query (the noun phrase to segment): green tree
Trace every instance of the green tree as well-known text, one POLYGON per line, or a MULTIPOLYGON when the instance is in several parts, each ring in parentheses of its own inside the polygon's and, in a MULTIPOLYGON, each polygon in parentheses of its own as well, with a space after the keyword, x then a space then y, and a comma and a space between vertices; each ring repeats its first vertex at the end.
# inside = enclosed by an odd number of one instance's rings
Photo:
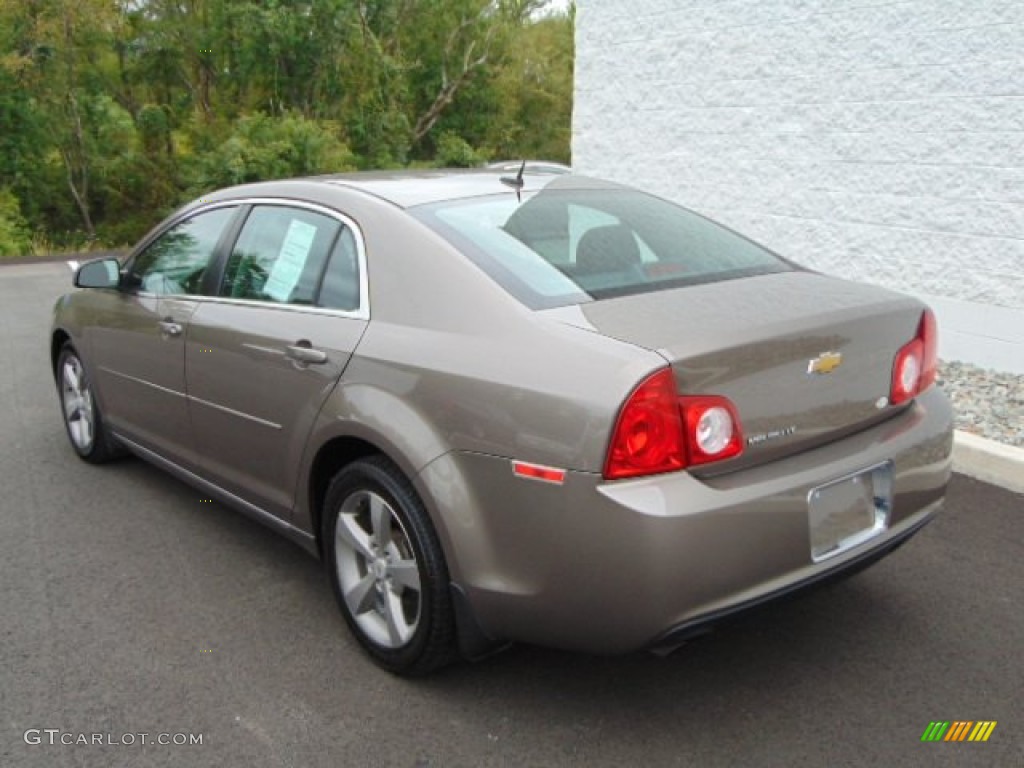
POLYGON ((195 156, 190 173, 191 193, 197 194, 224 186, 261 180, 354 170, 353 157, 346 144, 338 137, 336 124, 309 120, 293 113, 276 118, 257 114, 240 118, 233 126, 231 134, 214 148, 195 156))
POLYGON ((436 161, 439 167, 473 167, 478 166, 486 162, 486 156, 475 150, 463 139, 451 131, 446 131, 439 136, 436 161))
POLYGON ((0 188, 0 257, 25 255, 29 253, 31 246, 31 240, 27 224, 21 213, 17 197, 8 189, 0 188))
POLYGON ((484 128, 479 142, 490 148, 492 155, 503 157, 532 157, 569 163, 570 157, 574 48, 572 15, 551 15, 518 27, 514 43, 509 49, 505 65, 494 72, 493 90, 500 95, 495 112, 484 128))
POLYGON ((240 181, 359 168, 399 167, 408 164, 474 165, 487 157, 568 159, 572 87, 572 15, 547 9, 545 0, 0 0, 0 186, 16 198, 20 232, 31 231, 66 247, 90 238, 116 244, 133 240, 165 212, 195 192, 240 181))

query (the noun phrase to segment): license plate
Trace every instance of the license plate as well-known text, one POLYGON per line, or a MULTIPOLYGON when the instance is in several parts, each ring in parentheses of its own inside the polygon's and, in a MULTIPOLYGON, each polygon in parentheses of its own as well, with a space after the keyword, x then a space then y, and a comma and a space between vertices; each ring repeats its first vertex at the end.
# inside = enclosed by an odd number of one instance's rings
POLYGON ((892 501, 892 464, 885 463, 815 488, 808 495, 809 524, 811 555, 815 562, 831 557, 860 544, 877 535, 888 527, 892 501))

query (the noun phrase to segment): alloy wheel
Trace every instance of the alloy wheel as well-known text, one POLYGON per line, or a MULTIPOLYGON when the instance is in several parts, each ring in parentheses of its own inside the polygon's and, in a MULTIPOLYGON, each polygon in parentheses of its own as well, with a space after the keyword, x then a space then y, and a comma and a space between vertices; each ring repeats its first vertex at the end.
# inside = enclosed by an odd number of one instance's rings
POLYGON ((361 630, 375 643, 384 648, 398 649, 410 642, 420 622, 422 602, 419 564, 407 533, 400 519, 386 499, 371 490, 359 490, 348 496, 342 504, 335 527, 335 546, 338 583, 346 606, 361 630))
POLYGON ((95 422, 94 401, 80 360, 75 355, 70 355, 65 358, 61 373, 62 381, 61 393, 65 419, 69 435, 75 446, 83 455, 89 453, 95 439, 95 422))

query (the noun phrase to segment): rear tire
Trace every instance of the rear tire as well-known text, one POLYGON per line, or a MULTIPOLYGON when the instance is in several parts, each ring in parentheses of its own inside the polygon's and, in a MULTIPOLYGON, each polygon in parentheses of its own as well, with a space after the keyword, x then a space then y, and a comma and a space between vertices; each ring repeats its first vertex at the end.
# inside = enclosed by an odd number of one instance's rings
POLYGON ((94 464, 101 464, 123 455, 124 451, 107 430, 102 414, 94 396, 87 372, 71 342, 66 342, 60 351, 56 371, 56 380, 66 432, 73 448, 80 458, 94 464))
POLYGON ((377 664, 392 673, 409 676, 424 675, 445 665, 455 657, 455 624, 449 589, 449 577, 442 549, 424 506, 409 481, 392 462, 380 455, 349 463, 334 477, 325 496, 322 532, 326 567, 342 614, 359 643, 377 664))

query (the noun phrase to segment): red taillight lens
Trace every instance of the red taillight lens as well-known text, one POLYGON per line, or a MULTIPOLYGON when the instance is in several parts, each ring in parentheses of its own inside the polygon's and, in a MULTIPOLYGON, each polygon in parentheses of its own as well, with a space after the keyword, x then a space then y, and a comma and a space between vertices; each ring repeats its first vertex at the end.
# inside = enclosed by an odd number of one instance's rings
POLYGON ((606 479, 621 479, 678 470, 686 467, 734 457, 742 452, 742 437, 739 420, 734 406, 725 398, 717 396, 678 396, 674 377, 670 369, 664 369, 644 380, 632 393, 622 408, 612 435, 604 475, 606 479))
POLYGON ((621 409, 611 440, 604 475, 609 480, 677 470, 685 466, 682 419, 680 413, 674 378, 670 369, 665 369, 647 378, 635 389, 621 409))
POLYGON ((902 347, 897 353, 893 366, 890 396, 890 403, 897 405, 909 400, 928 389, 935 382, 937 367, 937 334, 935 318, 931 310, 926 309, 922 315, 915 338, 902 347))

